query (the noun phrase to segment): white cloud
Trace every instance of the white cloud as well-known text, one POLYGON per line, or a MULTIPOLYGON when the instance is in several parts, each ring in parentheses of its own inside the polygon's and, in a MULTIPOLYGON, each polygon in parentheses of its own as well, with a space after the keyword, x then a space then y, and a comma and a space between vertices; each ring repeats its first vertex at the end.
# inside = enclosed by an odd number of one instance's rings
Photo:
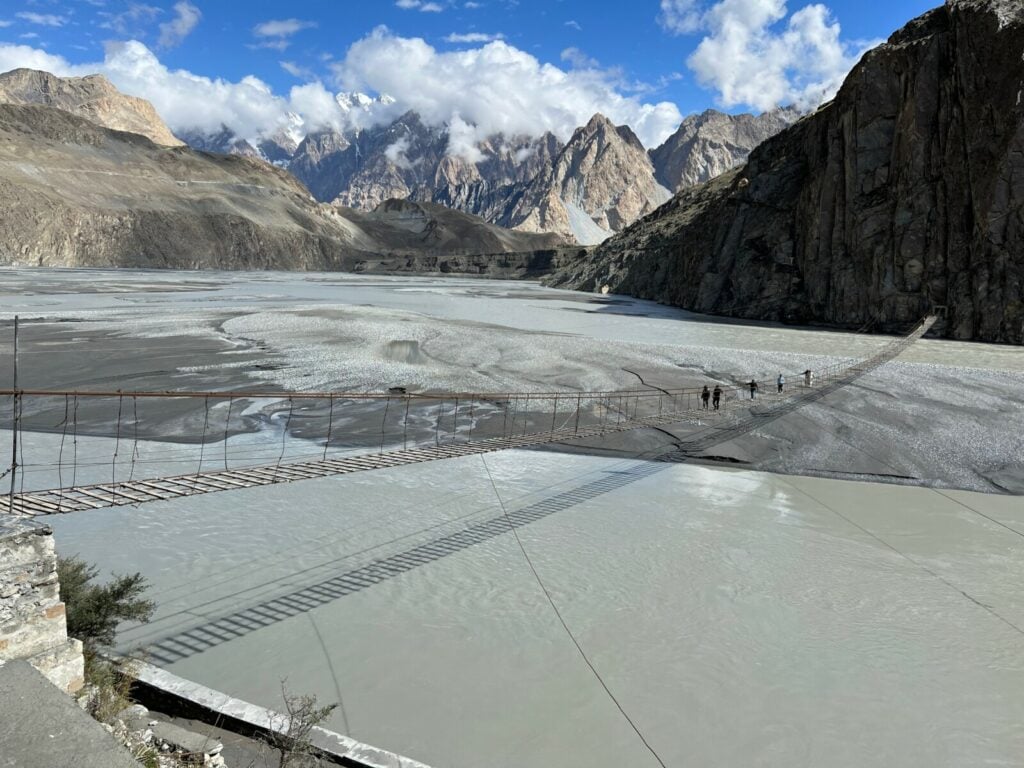
POLYGON ((405 10, 411 10, 416 9, 422 12, 440 13, 444 10, 443 6, 436 2, 424 2, 421 0, 396 0, 395 6, 405 10))
POLYGON ((279 61, 279 64, 283 70, 297 78, 304 79, 311 79, 313 74, 310 70, 299 65, 291 61, 279 61))
POLYGON ((410 148, 410 142, 408 138, 403 136, 385 149, 385 157, 392 163, 399 168, 408 169, 414 164, 410 162, 405 153, 410 148))
POLYGON ((472 32, 463 34, 455 33, 451 33, 444 38, 445 41, 451 43, 484 43, 504 39, 504 35, 500 33, 493 34, 472 32))
POLYGON ((686 61, 699 83, 718 92, 718 102, 727 109, 742 105, 764 111, 786 103, 811 108, 834 95, 848 72, 866 50, 881 41, 859 44, 841 40, 841 28, 827 7, 821 4, 808 5, 789 15, 786 0, 720 0, 703 10, 696 0, 662 0, 661 23, 672 32, 685 33, 702 30, 705 36, 686 61))
POLYGON ((685 34, 695 32, 700 28, 701 16, 698 0, 660 0, 661 13, 658 18, 659 23, 667 30, 675 34, 685 34))
POLYGON ((4 28, 12 26, 13 22, 9 20, 0 20, 0 28, 4 28))
POLYGON ((578 21, 574 20, 569 20, 564 23, 564 26, 569 27, 578 31, 582 31, 582 28, 578 21))
MULTIPOLYGON (((366 108, 343 108, 324 84, 313 80, 276 95, 264 81, 251 76, 235 81, 201 76, 182 69, 168 69, 146 45, 137 41, 107 43, 103 61, 73 65, 36 47, 0 43, 0 72, 24 66, 66 76, 103 73, 123 92, 150 100, 171 129, 179 133, 194 130, 213 132, 225 124, 243 139, 253 140, 293 124, 293 115, 300 115, 307 130, 329 126, 340 129, 389 122, 410 108, 417 111, 427 124, 451 126, 451 151, 472 159, 476 150, 473 144, 495 133, 536 136, 548 130, 565 139, 598 111, 619 124, 628 123, 647 146, 656 146, 678 127, 682 115, 673 103, 646 103, 639 95, 626 93, 619 73, 595 67, 569 70, 547 64, 503 41, 493 41, 477 48, 440 52, 421 39, 400 38, 381 28, 354 44, 342 60, 331 63, 337 85, 349 90, 392 95, 397 101, 360 101, 366 108)), ((309 74, 287 60, 280 65, 297 76, 309 74)))
POLYGON ((121 35, 141 34, 141 31, 164 12, 161 8, 140 3, 131 3, 126 11, 119 13, 114 13, 106 11, 99 11, 97 15, 105 20, 99 26, 104 29, 109 29, 121 35))
POLYGON ((96 69, 80 71, 73 67, 62 57, 50 54, 45 51, 25 45, 17 45, 0 43, 0 72, 5 72, 19 68, 26 68, 47 71, 59 76, 72 76, 80 74, 87 74, 96 69))
POLYGON ((171 48, 181 44, 198 24, 202 16, 200 10, 187 0, 181 0, 173 6, 176 14, 175 18, 160 25, 159 45, 164 48, 171 48))
POLYGON ((30 23, 44 26, 59 27, 65 25, 68 21, 67 17, 51 14, 41 14, 33 12, 20 12, 15 14, 16 17, 30 23))
POLYGON ((561 60, 570 63, 575 69, 594 69, 599 67, 599 62, 586 54, 578 48, 574 47, 570 47, 563 50, 560 55, 561 60))
POLYGON ((282 20, 272 20, 256 25, 253 30, 254 35, 258 37, 289 37, 304 29, 313 28, 317 26, 316 22, 300 20, 300 19, 291 18, 282 20))
POLYGON ((477 126, 466 122, 456 111, 448 122, 448 129, 449 139, 447 149, 447 154, 460 157, 471 163, 478 163, 484 159, 484 155, 476 145, 482 138, 477 126))
POLYGON ((548 130, 565 139, 596 112, 601 112, 618 124, 628 123, 647 146, 656 146, 677 128, 682 117, 676 105, 666 102, 651 104, 620 92, 617 72, 592 69, 566 71, 554 65, 541 63, 535 57, 499 40, 474 49, 440 53, 422 39, 398 37, 382 26, 351 46, 343 60, 333 65, 338 83, 347 90, 367 90, 392 95, 403 108, 416 110, 428 124, 453 124, 458 121, 473 128, 478 139, 496 133, 536 135, 548 130))

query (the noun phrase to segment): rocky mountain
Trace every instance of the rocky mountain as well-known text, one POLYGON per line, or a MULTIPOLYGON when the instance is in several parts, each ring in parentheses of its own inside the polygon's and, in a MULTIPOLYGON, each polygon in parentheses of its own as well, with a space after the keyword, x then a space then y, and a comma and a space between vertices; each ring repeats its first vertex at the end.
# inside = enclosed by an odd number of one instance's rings
POLYGON ((589 290, 608 289, 704 312, 901 331, 930 311, 945 313, 944 332, 953 338, 1024 343, 1024 79, 1024 6, 1017 0, 952 0, 915 20, 865 56, 847 78, 834 100, 752 151, 746 166, 676 196, 671 202, 556 274, 554 284, 589 290))
POLYGON ((642 144, 628 126, 616 126, 603 115, 597 114, 583 127, 578 129, 550 166, 542 169, 502 218, 502 223, 513 228, 537 232, 555 232, 585 245, 599 243, 669 199, 672 194, 655 181, 653 166, 642 144))
POLYGON ((565 241, 557 235, 546 233, 528 233, 509 230, 486 222, 479 217, 432 203, 398 199, 384 200, 372 213, 351 209, 340 209, 340 215, 357 226, 371 240, 365 245, 370 249, 386 254, 472 255, 551 250, 566 246, 565 241))
POLYGON ((340 93, 335 100, 352 123, 347 129, 325 128, 302 134, 301 118, 272 137, 245 142, 226 129, 212 135, 184 133, 187 142, 198 149, 263 158, 289 170, 321 201, 368 211, 393 198, 432 202, 480 216, 495 224, 535 232, 552 232, 584 244, 598 243, 671 196, 657 178, 669 181, 673 189, 688 185, 740 163, 758 142, 796 119, 796 112, 782 109, 762 116, 729 116, 712 110, 688 119, 665 145, 648 154, 628 127, 617 127, 599 114, 575 133, 566 147, 550 132, 539 137, 494 135, 466 146, 455 127, 426 125, 417 113, 409 110, 391 121, 375 122, 397 109, 392 99, 340 93))
POLYGON ((674 192, 703 183, 745 162, 750 152, 764 141, 794 123, 802 115, 796 108, 780 108, 757 115, 747 114, 731 115, 710 109, 684 119, 677 131, 659 147, 650 151, 657 181, 674 192))
MULTIPOLYGON (((0 112, 0 264, 44 266, 119 266, 237 269, 364 269, 421 269, 424 256, 522 251, 521 259, 492 259, 501 270, 526 269, 534 260, 533 251, 558 245, 552 237, 507 232, 474 217, 433 206, 399 201, 370 214, 318 203, 291 174, 260 161, 235 155, 208 154, 185 147, 163 147, 140 135, 107 129, 81 117, 53 107, 2 104, 0 112), (387 255, 404 255, 410 258, 388 262, 387 255)), ((487 258, 464 263, 483 273, 489 268, 487 258)), ((436 257, 429 264, 443 271, 436 257)))
POLYGON ((595 244, 671 197, 655 180, 653 166, 642 145, 628 127, 617 127, 598 114, 564 146, 549 132, 538 138, 496 135, 475 144, 462 155, 453 154, 450 129, 426 125, 415 112, 408 112, 390 124, 345 135, 331 129, 307 135, 288 167, 321 200, 369 211, 388 198, 409 198, 436 203, 480 216, 502 226, 532 232, 550 232, 582 244, 595 244))
POLYGON ((288 167, 320 200, 370 211, 386 199, 411 197, 418 200, 436 202, 497 222, 514 185, 525 185, 554 157, 561 144, 549 133, 540 138, 495 136, 471 147, 472 160, 451 152, 451 137, 447 127, 427 126, 415 112, 406 112, 393 122, 344 134, 332 129, 312 133, 300 144, 288 167))
POLYGON ((234 155, 256 159, 263 159, 262 153, 247 140, 239 138, 228 126, 222 125, 219 131, 212 133, 196 130, 180 131, 182 137, 187 145, 194 149, 206 152, 229 155, 234 155))
POLYGON ((0 74, 0 104, 37 105, 53 107, 75 114, 97 124, 111 129, 131 132, 145 136, 158 145, 179 146, 184 143, 174 136, 148 101, 122 94, 103 75, 92 75, 85 77, 60 78, 46 72, 29 69, 17 69, 0 74))

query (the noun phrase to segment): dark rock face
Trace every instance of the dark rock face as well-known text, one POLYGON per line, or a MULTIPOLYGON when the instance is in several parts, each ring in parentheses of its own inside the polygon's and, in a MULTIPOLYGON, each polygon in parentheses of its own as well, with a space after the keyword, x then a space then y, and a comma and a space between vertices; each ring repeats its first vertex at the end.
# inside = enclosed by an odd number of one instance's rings
POLYGON ((558 272, 552 283, 583 289, 610 289, 691 309, 743 317, 829 323, 847 327, 901 330, 938 306, 948 308, 944 334, 960 339, 1024 343, 1024 5, 1018 0, 953 0, 917 19, 869 54, 851 72, 835 100, 753 151, 746 166, 685 192, 603 245, 584 260, 558 272))

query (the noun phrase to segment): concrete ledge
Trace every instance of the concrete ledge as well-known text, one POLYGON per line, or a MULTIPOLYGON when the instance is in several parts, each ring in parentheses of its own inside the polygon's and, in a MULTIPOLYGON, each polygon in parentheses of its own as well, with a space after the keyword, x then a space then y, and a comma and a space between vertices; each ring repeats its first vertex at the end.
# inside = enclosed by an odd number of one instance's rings
MULTIPOLYGON (((141 661, 118 658, 114 661, 130 663, 135 678, 132 697, 149 708, 171 715, 197 720, 248 736, 263 735, 278 731, 274 724, 282 721, 282 715, 271 710, 243 701, 177 676, 167 671, 141 661)), ((357 768, 429 768, 423 764, 411 759, 361 743, 350 738, 321 728, 314 728, 311 741, 325 758, 337 764, 357 768)))
POLYGON ((0 765, 4 768, 139 768, 139 764, 104 728, 77 705, 71 697, 61 691, 24 660, 14 660, 0 666, 0 765))

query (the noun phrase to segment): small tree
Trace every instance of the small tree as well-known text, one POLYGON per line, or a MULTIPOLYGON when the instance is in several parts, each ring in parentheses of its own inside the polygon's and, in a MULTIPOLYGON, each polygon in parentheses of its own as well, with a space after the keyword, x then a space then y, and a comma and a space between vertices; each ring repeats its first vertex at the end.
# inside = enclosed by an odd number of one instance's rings
POLYGON ((99 569, 76 557, 58 558, 57 569, 60 586, 60 596, 66 607, 68 634, 82 641, 88 656, 94 656, 97 650, 113 645, 118 624, 124 620, 149 621, 155 608, 154 602, 140 598, 148 586, 140 573, 129 575, 113 575, 113 579, 106 584, 100 585, 91 583, 99 574, 99 569))
POLYGON ((278 768, 306 765, 308 759, 315 755, 316 751, 311 742, 312 730, 330 716, 338 704, 319 706, 316 695, 295 695, 290 692, 283 680, 281 686, 286 713, 272 720, 268 742, 278 755, 278 768))

